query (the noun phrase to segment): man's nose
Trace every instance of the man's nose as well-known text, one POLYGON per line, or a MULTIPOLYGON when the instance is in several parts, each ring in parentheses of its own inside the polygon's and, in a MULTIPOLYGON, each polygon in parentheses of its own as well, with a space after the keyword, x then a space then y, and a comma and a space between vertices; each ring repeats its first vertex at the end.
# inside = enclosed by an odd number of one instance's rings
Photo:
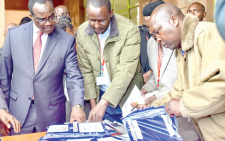
POLYGON ((52 24, 49 20, 48 18, 45 24, 46 25, 51 25, 52 24))
POLYGON ((95 28, 99 28, 100 26, 100 25, 99 21, 96 21, 95 24, 95 28))
POLYGON ((193 11, 190 12, 192 13, 190 14, 195 15, 195 12, 193 11))

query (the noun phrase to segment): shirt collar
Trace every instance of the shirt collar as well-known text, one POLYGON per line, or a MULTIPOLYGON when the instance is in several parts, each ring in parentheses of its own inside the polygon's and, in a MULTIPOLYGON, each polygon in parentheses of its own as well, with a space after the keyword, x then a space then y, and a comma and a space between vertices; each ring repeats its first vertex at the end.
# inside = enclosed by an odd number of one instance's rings
POLYGON ((33 32, 34 34, 39 33, 37 32, 41 30, 34 24, 34 23, 33 21, 33 32))
POLYGON ((108 27, 103 33, 97 35, 103 35, 109 32, 107 32, 108 30, 110 32, 111 25, 111 21, 108 27))
POLYGON ((111 28, 111 20, 110 23, 107 30, 110 30, 111 28))

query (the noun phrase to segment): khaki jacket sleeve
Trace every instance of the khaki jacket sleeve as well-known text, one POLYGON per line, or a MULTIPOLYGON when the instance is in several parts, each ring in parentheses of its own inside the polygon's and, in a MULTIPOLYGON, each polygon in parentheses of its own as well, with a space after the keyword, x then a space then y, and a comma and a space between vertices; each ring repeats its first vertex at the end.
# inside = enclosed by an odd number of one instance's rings
POLYGON ((83 31, 79 30, 78 31, 77 39, 76 41, 77 47, 78 63, 79 66, 81 70, 84 80, 84 84, 85 90, 84 95, 86 100, 88 100, 93 99, 97 97, 97 94, 95 86, 95 80, 92 68, 86 55, 83 48, 83 41, 82 37, 83 37, 81 32, 83 31))
POLYGON ((198 85, 198 86, 185 91, 182 99, 181 110, 183 116, 190 116, 194 118, 198 118, 214 114, 225 112, 225 54, 225 47, 224 43, 222 39, 216 30, 216 26, 213 34, 204 29, 197 37, 196 41, 196 45, 198 48, 201 55, 201 60, 200 77, 201 82, 198 85), (185 113, 185 107, 187 111, 185 113))
POLYGON ((117 64, 116 71, 115 75, 110 85, 105 93, 102 97, 102 99, 104 99, 111 103, 111 106, 116 107, 119 103, 121 99, 125 93, 134 76, 136 72, 139 61, 140 51, 140 37, 139 28, 136 26, 130 30, 126 36, 126 40, 124 45, 122 48, 120 56, 120 62, 121 63, 117 64))

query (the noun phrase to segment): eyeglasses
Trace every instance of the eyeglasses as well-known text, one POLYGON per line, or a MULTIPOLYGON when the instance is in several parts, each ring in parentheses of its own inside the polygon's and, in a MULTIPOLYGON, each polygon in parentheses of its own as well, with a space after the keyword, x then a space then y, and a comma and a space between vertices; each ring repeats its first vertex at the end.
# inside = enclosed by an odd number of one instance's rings
POLYGON ((56 21, 57 17, 57 16, 54 15, 49 18, 47 19, 40 19, 40 20, 35 18, 33 15, 33 18, 41 25, 43 25, 47 23, 47 21, 51 22, 52 23, 56 21))

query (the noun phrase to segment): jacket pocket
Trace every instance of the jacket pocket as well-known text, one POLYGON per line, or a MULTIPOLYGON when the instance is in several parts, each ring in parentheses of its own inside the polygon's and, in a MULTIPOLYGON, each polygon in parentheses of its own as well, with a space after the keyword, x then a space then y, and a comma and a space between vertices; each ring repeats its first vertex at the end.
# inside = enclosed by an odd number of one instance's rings
POLYGON ((66 100, 66 98, 64 94, 53 98, 51 98, 51 105, 57 104, 63 102, 67 101, 66 100))
POLYGON ((10 93, 10 97, 14 100, 16 101, 18 96, 19 95, 15 92, 11 90, 10 93))

